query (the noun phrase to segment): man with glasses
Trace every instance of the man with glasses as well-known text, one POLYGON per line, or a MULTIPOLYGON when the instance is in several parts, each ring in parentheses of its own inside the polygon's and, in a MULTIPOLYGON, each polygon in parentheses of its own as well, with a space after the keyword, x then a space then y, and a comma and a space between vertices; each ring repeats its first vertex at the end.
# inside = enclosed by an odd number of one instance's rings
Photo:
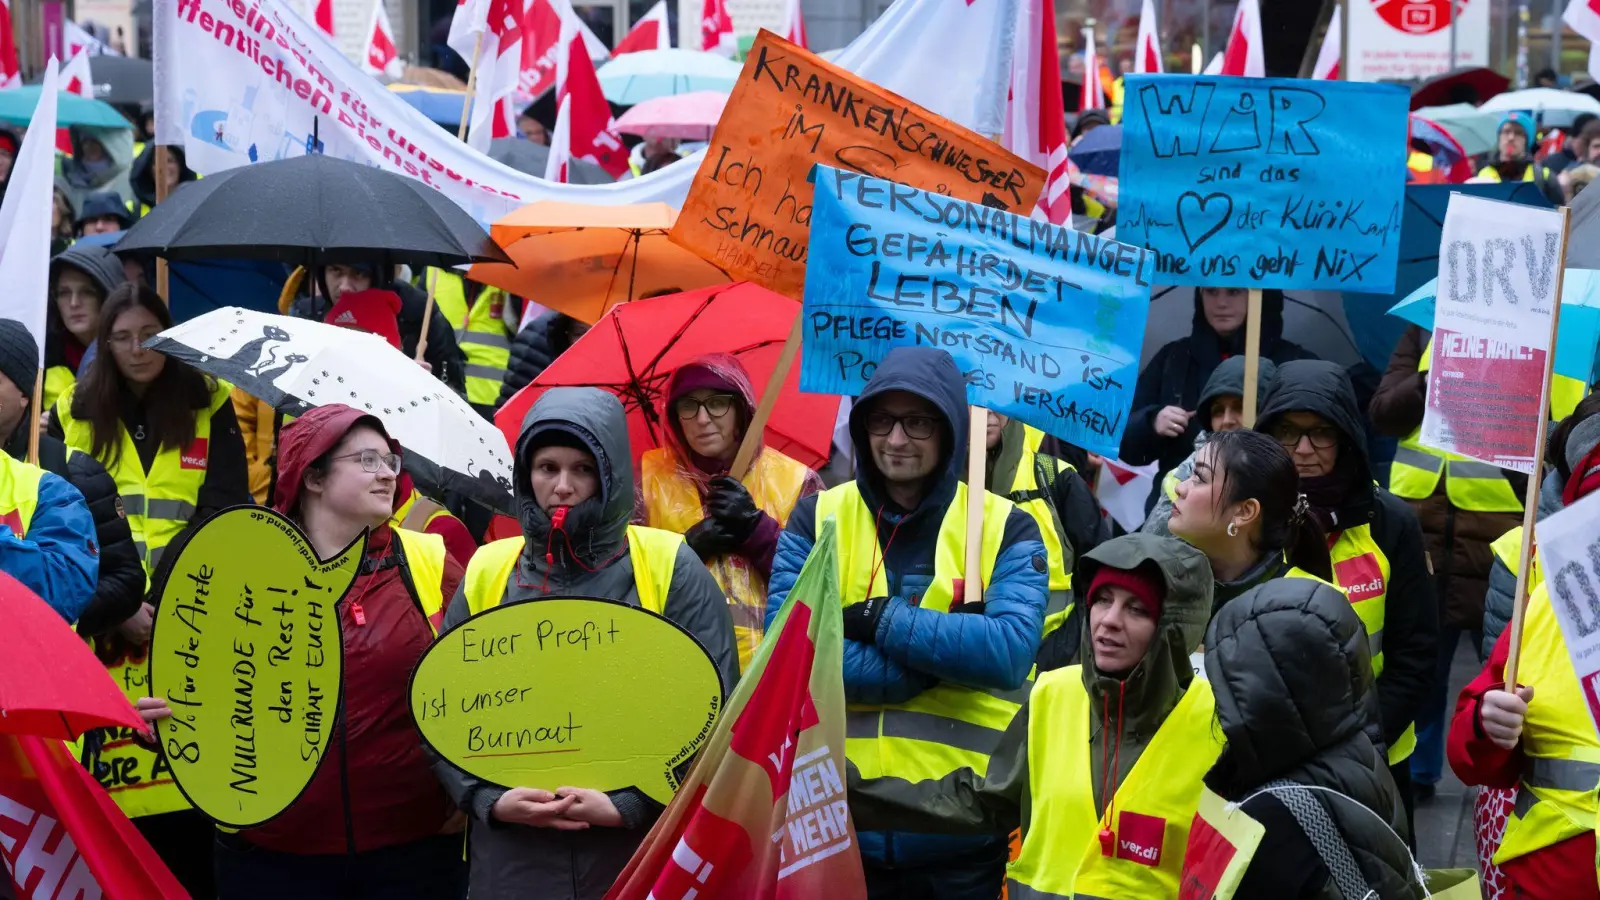
POLYGON ((1417 741, 1413 722, 1423 713, 1435 681, 1435 644, 1438 628, 1435 595, 1417 516, 1407 503, 1375 484, 1366 451, 1366 436, 1355 392, 1343 368, 1323 361, 1292 361, 1279 366, 1276 383, 1263 402, 1256 429, 1277 439, 1294 461, 1313 520, 1327 536, 1334 582, 1345 592, 1366 628, 1379 701, 1383 739, 1388 748, 1388 761, 1410 819, 1413 804, 1409 760, 1417 741))
MULTIPOLYGON (((965 378, 948 353, 928 348, 898 348, 884 357, 850 412, 849 429, 858 462, 855 480, 799 501, 780 539, 769 586, 767 626, 784 602, 814 544, 818 524, 832 516, 837 523, 839 572, 844 609, 844 676, 848 713, 846 753, 861 779, 873 780, 880 797, 885 784, 936 779, 963 767, 984 773, 990 755, 1025 697, 1027 676, 1038 648, 1048 593, 1048 560, 1038 527, 1029 515, 999 495, 986 493, 981 532, 967 535, 967 486, 961 482, 969 436, 965 378), (982 601, 962 602, 967 540, 981 541, 982 601)), ((959 837, 891 832, 862 832, 861 851, 870 898, 939 897, 948 900, 992 900, 1000 891, 1007 851, 1005 834, 959 837)))

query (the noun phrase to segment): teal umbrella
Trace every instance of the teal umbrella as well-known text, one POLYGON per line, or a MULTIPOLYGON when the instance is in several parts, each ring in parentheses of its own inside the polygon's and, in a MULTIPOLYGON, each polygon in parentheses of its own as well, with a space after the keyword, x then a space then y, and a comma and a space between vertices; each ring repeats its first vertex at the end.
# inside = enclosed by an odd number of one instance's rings
POLYGON ((604 96, 613 104, 628 106, 659 97, 701 91, 730 92, 743 69, 739 63, 711 53, 681 49, 664 49, 626 53, 614 57, 599 68, 597 74, 604 96))
MULTIPOLYGON (((57 121, 58 127, 82 126, 131 129, 132 125, 110 105, 105 102, 59 91, 57 121)), ((28 125, 40 96, 41 88, 37 85, 30 85, 0 91, 0 123, 24 127, 28 125)))

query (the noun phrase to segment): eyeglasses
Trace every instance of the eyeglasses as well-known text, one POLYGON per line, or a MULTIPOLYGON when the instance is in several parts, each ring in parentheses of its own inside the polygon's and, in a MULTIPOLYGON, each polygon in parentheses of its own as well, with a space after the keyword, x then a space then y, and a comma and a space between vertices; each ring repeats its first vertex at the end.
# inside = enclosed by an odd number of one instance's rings
POLYGON ((1288 424, 1281 424, 1271 428, 1271 435, 1286 449, 1291 450, 1298 446, 1303 436, 1309 438, 1313 449, 1329 449, 1339 444, 1341 433, 1337 428, 1330 426, 1319 426, 1304 430, 1288 424))
POLYGON ((138 333, 116 332, 109 336, 108 342, 114 349, 129 350, 142 346, 160 333, 159 327, 142 331, 138 333))
POLYGON ((696 419, 702 407, 711 418, 719 419, 727 415, 732 408, 734 400, 732 394, 715 394, 700 400, 690 397, 683 397, 674 402, 675 415, 681 420, 686 421, 696 419))
POLYGON ((364 472, 376 474, 382 471, 381 467, 387 467, 390 472, 399 475, 402 470, 402 457, 398 454, 389 453, 385 454, 372 449, 367 449, 359 452, 329 458, 332 460, 357 459, 360 466, 364 472))
POLYGON ((891 434, 898 423, 906 436, 913 440, 927 440, 933 436, 940 421, 933 417, 919 415, 897 416, 881 412, 874 412, 867 415, 864 422, 867 433, 876 436, 886 436, 891 434))

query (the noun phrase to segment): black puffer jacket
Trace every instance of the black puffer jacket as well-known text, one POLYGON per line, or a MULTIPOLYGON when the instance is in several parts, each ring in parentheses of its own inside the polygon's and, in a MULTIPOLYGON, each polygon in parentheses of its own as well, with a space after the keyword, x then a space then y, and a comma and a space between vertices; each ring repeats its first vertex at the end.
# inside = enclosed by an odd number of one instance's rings
MULTIPOLYGON (((100 566, 95 594, 76 622, 77 630, 85 636, 99 636, 109 632, 139 610, 145 594, 146 577, 123 510, 115 481, 102 464, 89 454, 69 451, 63 442, 47 434, 40 434, 39 467, 65 479, 83 495, 94 522, 100 551, 100 566)), ((19 427, 5 444, 5 452, 15 459, 27 459, 28 433, 26 427, 19 427)))
POLYGON ((497 406, 503 406, 514 395, 532 381, 573 343, 572 330, 575 320, 560 313, 548 311, 539 315, 518 332, 511 345, 510 356, 497 406))
POLYGON ((1310 579, 1276 579, 1239 597, 1221 609, 1207 630, 1205 670, 1215 696, 1217 721, 1228 743, 1204 781, 1209 788, 1230 802, 1243 802, 1243 810, 1265 826, 1265 835, 1235 896, 1236 900, 1338 900, 1342 897, 1326 866, 1288 806, 1295 798, 1257 793, 1266 783, 1281 780, 1320 789, 1297 792, 1299 800, 1310 799, 1327 812, 1346 841, 1365 881, 1381 900, 1422 897, 1422 889, 1410 875, 1404 811, 1383 751, 1374 682, 1363 626, 1342 593, 1310 579))
MULTIPOLYGON (((1333 363, 1314 360, 1282 364, 1271 393, 1265 397, 1256 429, 1267 433, 1284 415, 1295 411, 1312 412, 1336 426, 1343 435, 1334 474, 1352 486, 1340 504, 1330 510, 1329 537, 1366 525, 1389 566, 1383 633, 1384 671, 1377 681, 1384 743, 1393 745, 1424 709, 1434 677, 1438 616, 1434 582, 1429 576, 1420 525, 1410 505, 1374 484, 1366 449, 1366 436, 1356 395, 1344 370, 1333 363)), ((1303 477, 1302 488, 1315 507, 1319 499, 1303 477)), ((1346 579, 1345 588, 1367 581, 1367 573, 1358 580, 1346 579)))

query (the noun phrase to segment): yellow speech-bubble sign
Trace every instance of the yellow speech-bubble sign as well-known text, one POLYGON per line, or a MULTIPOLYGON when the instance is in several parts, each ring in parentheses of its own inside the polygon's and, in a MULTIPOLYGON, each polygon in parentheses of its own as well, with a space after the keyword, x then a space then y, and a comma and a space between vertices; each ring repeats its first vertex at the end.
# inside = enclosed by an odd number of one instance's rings
POLYGON ((284 516, 263 507, 233 507, 208 519, 184 541, 162 587, 151 643, 150 676, 152 695, 167 700, 174 716, 157 724, 157 735, 178 787, 195 807, 220 824, 238 829, 261 824, 286 810, 306 788, 326 752, 340 705, 343 658, 337 605, 355 581, 366 544, 364 536, 330 560, 319 560, 305 535, 284 516))
POLYGON ((607 791, 633 786, 665 805, 680 783, 676 772, 710 735, 724 699, 713 659, 693 636, 663 616, 619 602, 593 599, 541 599, 496 607, 469 619, 440 637, 414 670, 410 691, 411 710, 425 741, 444 759, 475 777, 506 787, 578 787, 607 791))

